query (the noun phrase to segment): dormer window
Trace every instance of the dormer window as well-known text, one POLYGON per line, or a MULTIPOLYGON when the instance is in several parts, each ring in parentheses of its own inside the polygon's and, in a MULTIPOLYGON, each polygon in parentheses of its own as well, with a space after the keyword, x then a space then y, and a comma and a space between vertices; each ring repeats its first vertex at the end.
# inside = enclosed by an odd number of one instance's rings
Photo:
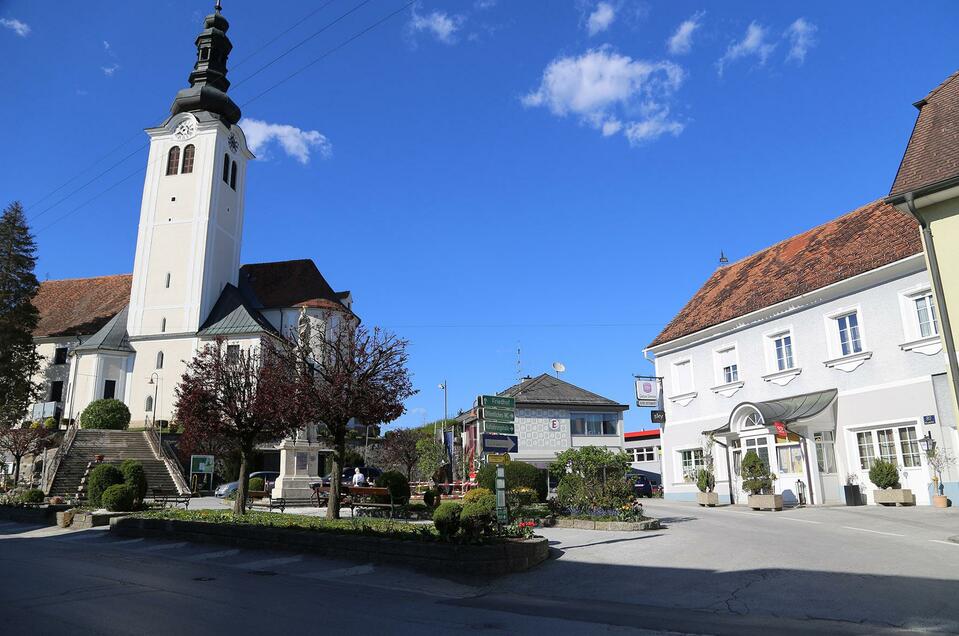
POLYGON ((183 153, 182 170, 181 169, 182 174, 192 173, 194 168, 195 146, 191 144, 185 146, 183 153))
POLYGON ((168 153, 168 162, 166 172, 166 176, 175 175, 178 173, 180 158, 180 150, 179 146, 173 146, 168 153))

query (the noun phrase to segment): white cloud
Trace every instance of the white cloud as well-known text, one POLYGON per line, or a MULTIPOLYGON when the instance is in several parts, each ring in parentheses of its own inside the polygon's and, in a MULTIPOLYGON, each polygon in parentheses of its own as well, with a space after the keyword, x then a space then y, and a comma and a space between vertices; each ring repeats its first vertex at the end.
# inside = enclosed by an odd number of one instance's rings
POLYGON ((103 39, 102 43, 104 48, 104 50, 109 52, 111 50, 111 46, 109 42, 103 39))
POLYGON ((446 44, 453 44, 456 40, 456 34, 464 20, 462 16, 457 15, 451 16, 444 12, 434 11, 426 15, 417 14, 415 5, 411 12, 411 16, 408 26, 410 33, 414 35, 421 32, 431 33, 436 39, 446 44))
POLYGON ((478 10, 485 10, 490 9, 496 6, 498 0, 476 0, 474 3, 474 7, 478 10))
POLYGON ((8 19, 6 18, 0 18, 0 25, 14 31, 19 37, 26 37, 32 31, 29 25, 17 19, 13 18, 8 19))
POLYGON ((751 56, 758 58, 760 65, 764 64, 774 49, 776 45, 767 41, 768 29, 754 21, 749 24, 742 40, 730 44, 725 54, 718 60, 717 65, 719 75, 723 74, 726 64, 744 57, 751 56))
POLYGON ((113 77, 114 73, 121 67, 115 63, 108 66, 102 66, 101 69, 105 76, 109 77, 113 77))
POLYGON ((591 50, 577 57, 562 57, 554 60, 545 68, 539 88, 521 98, 526 107, 547 107, 555 116, 564 117, 570 115, 578 117, 581 122, 599 131, 606 137, 622 132, 632 144, 654 139, 664 134, 678 135, 683 130, 683 124, 669 118, 668 101, 684 80, 685 74, 681 67, 669 61, 656 62, 633 59, 605 47, 591 50))
POLYGON ((587 20, 587 29, 589 36, 593 36, 608 29, 614 21, 616 17, 616 13, 614 7, 608 2, 603 1, 598 3, 593 11, 589 16, 587 20))
POLYGON ((669 54, 676 55, 688 54, 691 50, 693 36, 696 30, 700 28, 702 19, 705 15, 705 11, 699 11, 689 18, 680 24, 674 33, 667 41, 667 47, 669 54))
POLYGON ((815 34, 817 30, 816 26, 804 18, 800 17, 791 24, 784 35, 789 38, 791 42, 790 50, 785 61, 795 60, 800 66, 804 61, 808 50, 816 44, 815 34))
POLYGON ((325 159, 332 156, 332 145, 326 136, 315 130, 306 131, 290 125, 269 123, 265 121, 249 118, 244 118, 238 123, 245 133, 247 142, 251 151, 262 159, 267 159, 270 143, 276 140, 286 154, 297 159, 300 163, 305 164, 309 162, 312 150, 318 152, 321 158, 325 159))

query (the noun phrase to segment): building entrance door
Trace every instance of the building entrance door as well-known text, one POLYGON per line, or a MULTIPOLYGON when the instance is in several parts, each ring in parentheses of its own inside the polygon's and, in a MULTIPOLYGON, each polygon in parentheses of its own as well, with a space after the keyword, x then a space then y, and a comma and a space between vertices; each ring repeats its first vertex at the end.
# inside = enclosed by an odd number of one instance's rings
POLYGON ((821 487, 824 503, 844 503, 842 485, 839 475, 835 451, 835 433, 831 431, 814 433, 814 439, 817 458, 817 463, 821 481, 821 487))

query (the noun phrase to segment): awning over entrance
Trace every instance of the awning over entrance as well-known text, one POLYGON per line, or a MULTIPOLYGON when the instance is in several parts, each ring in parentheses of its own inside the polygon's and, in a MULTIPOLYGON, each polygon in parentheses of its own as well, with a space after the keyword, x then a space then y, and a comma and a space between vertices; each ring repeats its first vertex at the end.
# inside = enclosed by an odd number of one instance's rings
POLYGON ((728 422, 723 426, 712 431, 704 431, 718 437, 736 438, 738 432, 735 425, 735 420, 744 407, 751 407, 761 415, 766 426, 770 427, 777 421, 787 424, 815 417, 821 413, 831 405, 838 395, 837 388, 793 396, 780 399, 758 402, 745 402, 740 404, 732 410, 728 422))

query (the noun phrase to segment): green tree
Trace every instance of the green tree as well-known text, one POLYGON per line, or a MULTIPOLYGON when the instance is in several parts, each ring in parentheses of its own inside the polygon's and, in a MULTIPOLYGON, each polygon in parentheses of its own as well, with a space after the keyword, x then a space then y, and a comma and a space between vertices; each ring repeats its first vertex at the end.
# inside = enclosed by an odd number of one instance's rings
POLYGON ((39 321, 39 314, 32 301, 40 287, 35 275, 36 246, 20 202, 14 202, 8 206, 0 216, 0 427, 9 429, 22 423, 26 411, 39 394, 39 385, 33 380, 40 370, 41 360, 33 343, 33 333, 39 321))
POLYGON ((572 448, 558 454, 555 461, 550 464, 550 471, 560 482, 557 489, 557 495, 562 505, 589 508, 617 507, 632 500, 632 484, 626 475, 630 462, 629 457, 622 451, 614 452, 605 448, 589 446, 580 448, 572 448))
POLYGON ((389 467, 402 469, 408 481, 412 481, 412 474, 419 461, 418 442, 424 437, 419 431, 412 429, 398 429, 386 433, 383 441, 380 446, 380 451, 383 462, 389 467))
POLYGON ((424 477, 428 480, 434 477, 435 473, 449 461, 444 446, 432 436, 424 437, 417 441, 416 446, 416 451, 419 457, 417 466, 424 477))

